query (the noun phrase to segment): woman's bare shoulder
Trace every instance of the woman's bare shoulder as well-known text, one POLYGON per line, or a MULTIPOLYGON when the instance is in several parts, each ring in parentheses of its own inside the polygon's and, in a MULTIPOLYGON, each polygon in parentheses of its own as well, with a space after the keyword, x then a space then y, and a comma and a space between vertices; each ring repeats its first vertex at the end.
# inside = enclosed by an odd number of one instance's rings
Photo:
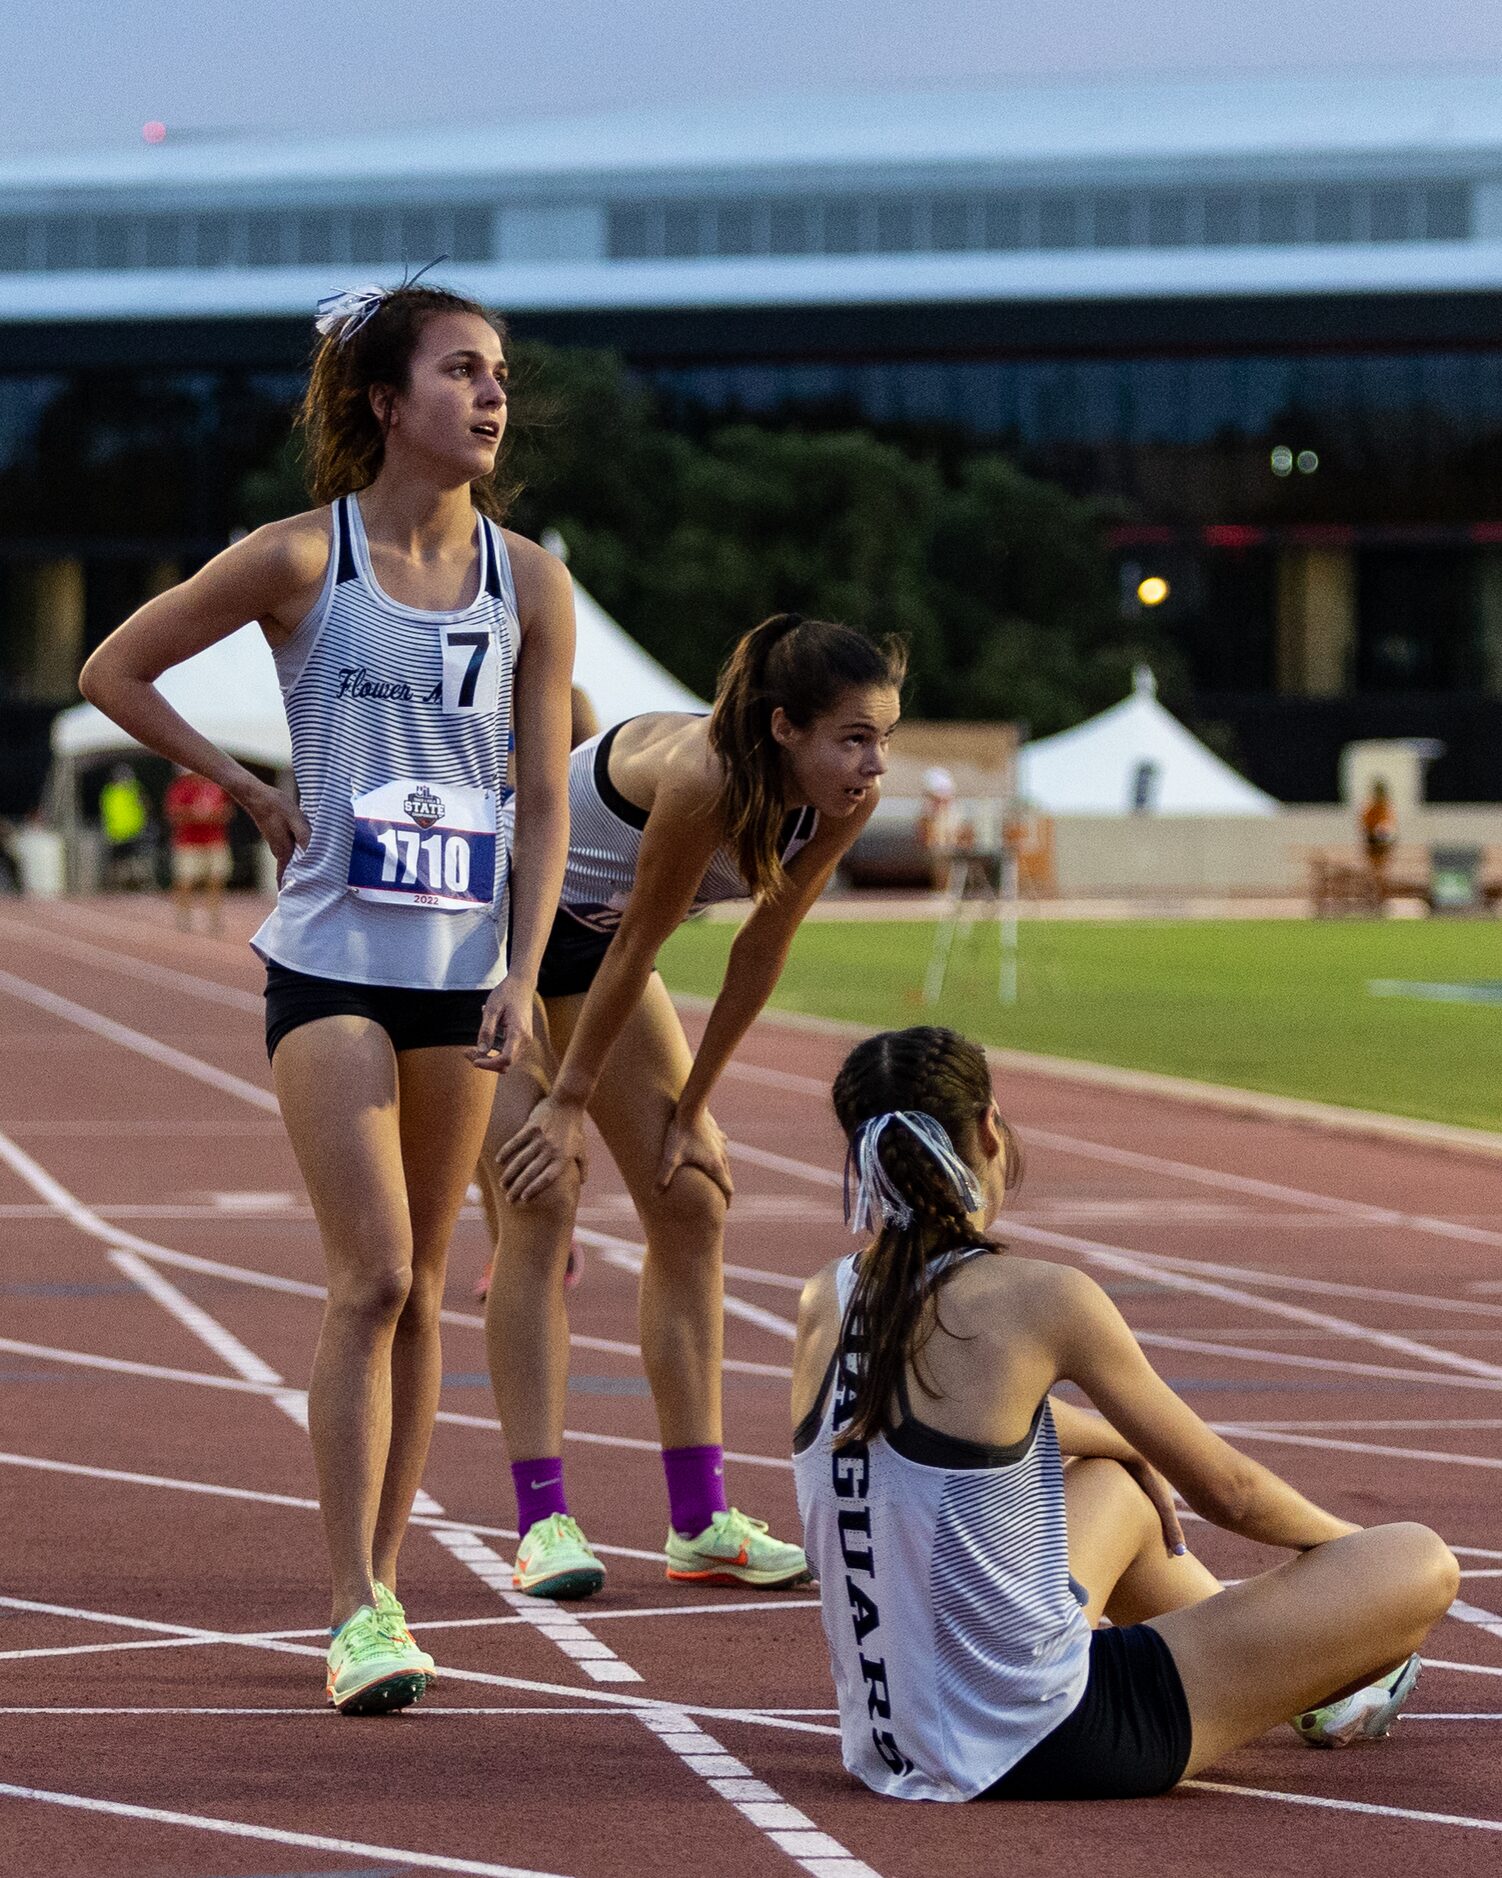
POLYGON ((538 607, 557 602, 562 596, 572 596, 572 580, 567 567, 560 557, 531 539, 508 528, 502 528, 501 532, 510 562, 519 605, 524 615, 538 607))

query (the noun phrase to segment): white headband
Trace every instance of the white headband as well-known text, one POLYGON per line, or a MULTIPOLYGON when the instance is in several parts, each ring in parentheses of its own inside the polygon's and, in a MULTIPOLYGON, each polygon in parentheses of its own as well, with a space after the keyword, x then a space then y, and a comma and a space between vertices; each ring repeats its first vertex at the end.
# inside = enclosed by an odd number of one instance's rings
POLYGON ((904 1230, 912 1224, 913 1210, 895 1186, 880 1159, 879 1144, 887 1125, 900 1122, 930 1152, 966 1204, 967 1212, 979 1208, 984 1197, 974 1174, 957 1153, 945 1128, 926 1111, 888 1111, 863 1123, 853 1139, 846 1162, 844 1187, 845 1215, 853 1234, 875 1233, 888 1224, 904 1230), (853 1205, 850 1190, 852 1167, 858 1179, 853 1205))

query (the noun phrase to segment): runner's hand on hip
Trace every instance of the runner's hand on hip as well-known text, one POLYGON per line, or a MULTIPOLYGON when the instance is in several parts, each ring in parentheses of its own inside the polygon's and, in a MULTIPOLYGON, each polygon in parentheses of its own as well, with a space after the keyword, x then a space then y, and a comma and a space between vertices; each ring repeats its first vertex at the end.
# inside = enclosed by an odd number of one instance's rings
POLYGON ((487 998, 476 1045, 468 1059, 477 1067, 500 1074, 511 1069, 533 1038, 535 992, 508 974, 487 998))
POLYGON ((509 1202, 520 1205, 538 1198, 561 1177, 570 1160, 578 1165, 581 1180, 586 1173, 584 1109, 546 1096, 533 1110, 526 1124, 501 1147, 494 1160, 509 1202))
POLYGON ((733 1197, 734 1187, 728 1156, 726 1136, 707 1109, 692 1117, 675 1115, 667 1130, 657 1176, 658 1191, 666 1190, 676 1174, 682 1167, 695 1167, 704 1173, 720 1191, 728 1204, 733 1197))
POLYGON ((296 848, 307 846, 311 838, 310 826, 302 810, 290 796, 267 784, 256 782, 254 787, 239 795, 241 804, 252 818, 276 859, 278 887, 296 848))

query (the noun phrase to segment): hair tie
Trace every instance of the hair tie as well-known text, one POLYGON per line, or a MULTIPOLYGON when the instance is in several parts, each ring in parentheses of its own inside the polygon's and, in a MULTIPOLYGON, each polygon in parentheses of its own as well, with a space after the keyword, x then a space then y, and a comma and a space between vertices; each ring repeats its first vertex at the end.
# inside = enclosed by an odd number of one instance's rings
POLYGON ((348 289, 318 299, 314 329, 322 336, 334 336, 336 344, 343 346, 369 321, 392 294, 411 287, 447 257, 441 256, 426 264, 415 274, 405 275, 396 289, 370 285, 348 289))
POLYGON ((944 1126, 924 1111, 888 1111, 864 1122, 853 1137, 844 1167, 844 1214, 853 1234, 874 1233, 889 1225, 905 1231, 913 1222, 913 1209, 892 1180, 880 1157, 879 1144, 889 1124, 903 1125, 932 1156, 970 1212, 976 1210, 985 1198, 975 1175, 958 1154, 944 1126), (857 1178, 853 1204, 851 1195, 852 1170, 857 1178))

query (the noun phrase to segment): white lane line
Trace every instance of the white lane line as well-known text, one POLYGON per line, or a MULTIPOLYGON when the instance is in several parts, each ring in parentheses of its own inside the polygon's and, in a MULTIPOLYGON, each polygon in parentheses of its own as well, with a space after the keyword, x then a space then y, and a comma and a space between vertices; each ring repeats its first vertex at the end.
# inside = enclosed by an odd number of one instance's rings
POLYGON ((286 1380, 214 1318, 163 1277, 138 1253, 116 1250, 109 1254, 110 1262, 212 1352, 235 1374, 247 1381, 263 1385, 280 1385, 286 1380))
MULTIPOLYGON (((773 1709, 748 1709, 679 1702, 621 1692, 609 1695, 574 1686, 449 1666, 444 1669, 445 1679, 551 1697, 560 1697, 570 1703, 627 1707, 636 1715, 664 1710, 793 1733, 835 1735, 838 1729, 773 1709)), ((282 1640, 272 1633, 235 1633, 0 1595, 0 1607, 209 1643, 227 1644, 322 1660, 325 1653, 322 1643, 308 1645, 282 1640)))
MULTIPOLYGON (((239 1500, 297 1510, 319 1511, 316 1498, 178 1478, 0 1451, 0 1465, 88 1478, 106 1482, 239 1500)), ((657 1563, 662 1559, 661 1551, 651 1551, 592 1541, 594 1550, 604 1555, 657 1563)), ((518 1536, 514 1529, 465 1521, 465 1530, 514 1541, 518 1536)), ((416 1526, 451 1526, 454 1522, 446 1516, 438 1519, 415 1510, 411 1523, 416 1526)))
POLYGON ((1350 1359, 1304 1355, 1294 1352, 1187 1338, 1162 1332, 1133 1328, 1134 1337, 1144 1346, 1233 1359, 1276 1367, 1289 1367, 1369 1377, 1380 1382, 1408 1382, 1449 1389, 1464 1389, 1496 1392, 1502 1385, 1487 1379, 1398 1366, 1372 1364, 1350 1359))
POLYGON ((0 991, 63 1019, 120 1046, 271 1113, 280 1113, 275 1093, 132 1028, 0 968, 0 991))
MULTIPOLYGON (((1254 1286, 1311 1294, 1396 1304, 1415 1312, 1451 1313, 1471 1318, 1502 1317, 1502 1306, 1473 1299, 1457 1299, 1268 1270, 1225 1264, 1217 1260, 1213 1268, 1223 1277, 1254 1286)), ((1205 1268, 1205 1261, 1183 1255, 1141 1252, 1136 1255, 1151 1265, 1194 1272, 1205 1268)), ((1009 1224, 1013 1216, 1008 1213, 1004 1220, 1009 1224)), ((1024 1224, 1041 1223, 1024 1220, 1024 1224)))
POLYGON ((182 994, 259 1015, 264 1013, 264 996, 192 975, 81 939, 53 927, 39 928, 10 918, 0 917, 0 933, 37 945, 52 954, 63 954, 141 981, 163 985, 182 994))
POLYGON ((479 1878, 557 1878, 532 1869, 400 1848, 151 1807, 0 1782, 0 1798, 9 1798, 154 1824, 180 1827, 219 1835, 392 1862, 423 1869, 472 1874, 479 1878))
MULTIPOLYGON (((770 1607, 765 1594, 753 1602, 655 1607, 591 1608, 588 1621, 592 1625, 614 1620, 642 1618, 665 1618, 733 1613, 754 1613, 765 1615, 770 1607)), ((497 1615, 451 1619, 423 1618, 423 1631, 507 1628, 528 1621, 521 1617, 497 1615)), ((774 1609, 779 1612, 788 1609, 818 1609, 819 1599, 799 1599, 778 1594, 774 1609)), ((326 1627, 310 1627, 302 1629, 280 1630, 264 1633, 290 1640, 327 1635, 326 1627)), ((834 1712, 776 1709, 770 1713, 834 1712)))
MULTIPOLYGON (((1373 1225, 1389 1226, 1472 1243, 1502 1247, 1502 1232, 1423 1214, 1416 1214, 1196 1165, 1041 1128, 1028 1127, 1023 1131, 1025 1139, 1070 1155, 1314 1210, 1373 1225)), ((822 1081, 763 1066, 732 1063, 726 1073, 829 1101, 829 1088, 822 1081)), ((777 1013, 764 1013, 765 1020, 775 1027, 777 1013)))
MULTIPOLYGON (((1140 1255, 1132 1249, 1008 1221, 1003 1217, 1001 1224, 1005 1235, 1075 1253, 1089 1260, 1172 1289, 1212 1297, 1322 1330, 1332 1336, 1367 1342, 1444 1368, 1502 1383, 1502 1366, 1302 1307, 1153 1263, 1154 1255, 1140 1255)), ((733 1155, 827 1188, 842 1188, 842 1175, 830 1169, 733 1141, 728 1144, 733 1155)), ((1196 1269, 1219 1269, 1212 1265, 1196 1269)))
POLYGON ((1380 1418, 1366 1418, 1275 1420, 1256 1417, 1256 1425, 1263 1428, 1304 1430, 1309 1429, 1389 1431, 1469 1431, 1502 1429, 1502 1417, 1380 1418))
MULTIPOLYGON (((89 1718, 102 1717, 276 1717, 297 1718, 327 1723, 327 1708, 304 1705, 300 1707, 282 1707, 84 1706, 47 1705, 30 1707, 0 1705, 0 1716, 27 1717, 58 1716, 89 1718)), ((404 1725, 407 1719, 438 1720, 471 1717, 528 1715, 543 1716, 580 1714, 631 1717, 636 1711, 622 1708, 606 1709, 564 1704, 518 1704, 474 1706, 415 1706, 404 1712, 404 1725)))
MULTIPOLYGON (((420 1489, 414 1509, 435 1540, 488 1587, 532 1616, 539 1629, 593 1681, 641 1681, 638 1672, 576 1622, 565 1626, 552 1622, 554 1607, 528 1611, 537 1601, 521 1599, 511 1588, 511 1567, 476 1531, 455 1523, 433 1497, 420 1489)), ((275 1370, 136 1253, 114 1250, 108 1255, 113 1263, 247 1382, 276 1386, 284 1381, 275 1370)), ((301 1429, 307 1430, 307 1392, 282 1389, 271 1398, 301 1429)))
POLYGON ((697 1724, 686 1710, 661 1709, 654 1714, 642 1714, 640 1720, 695 1773, 780 1849, 816 1878, 878 1878, 877 1874, 762 1780, 697 1724))
POLYGON ((67 1366, 76 1366, 147 1378, 252 1394, 271 1394, 275 1385, 254 1382, 235 1376, 226 1376, 179 1369, 173 1367, 31 1343, 16 1339, 0 1338, 0 1352, 31 1357, 67 1366))
MULTIPOLYGON (((430 1528, 436 1541, 515 1611, 519 1622, 527 1623, 593 1680, 601 1682, 642 1682, 642 1676, 597 1637, 575 1615, 552 1602, 528 1597, 512 1588, 512 1566, 484 1543, 479 1533, 456 1526, 430 1528)), ((430 1499, 426 1511, 441 1514, 441 1510, 430 1499)))
MULTIPOLYGON (((0 1351, 76 1366, 177 1383, 273 1397, 300 1426, 305 1426, 306 1392, 238 1377, 219 1376, 91 1353, 70 1351, 11 1339, 0 1339, 0 1351)), ((647 1438, 607 1435, 587 1431, 564 1429, 565 1439, 578 1444, 606 1446, 656 1454, 660 1444, 647 1438)), ((439 1423, 489 1432, 499 1431, 499 1421, 494 1417, 440 1409, 436 1417, 439 1423)), ((725 1457, 736 1464, 786 1470, 792 1466, 787 1457, 765 1456, 727 1449, 725 1457)))
POLYGON ((103 1643, 42 1647, 0 1651, 0 1661, 19 1661, 37 1658, 47 1658, 148 1651, 204 1646, 207 1640, 194 1637, 153 1638, 103 1643))
MULTIPOLYGON (((645 1259, 645 1246, 591 1229, 576 1227, 576 1236, 584 1243, 599 1251, 604 1262, 636 1275, 640 1275, 645 1259)), ((792 1320, 726 1293, 722 1300, 725 1315, 754 1325, 791 1342, 796 1334, 796 1325, 792 1320)))
POLYGON ((1457 1598, 1450 1608, 1448 1615, 1483 1630, 1496 1637, 1502 1638, 1502 1615, 1471 1604, 1457 1598))
POLYGON ((1324 1435, 1306 1435, 1237 1422, 1212 1421, 1207 1424, 1229 1440, 1309 1447, 1317 1449, 1379 1456, 1414 1461, 1496 1470, 1502 1470, 1502 1458, 1460 1454, 1444 1451, 1414 1449, 1396 1446, 1337 1439, 1324 1435))
MULTIPOLYGON (((425 1492, 418 1500, 434 1539, 499 1595, 594 1682, 617 1684, 642 1681, 640 1674, 572 1615, 516 1592, 510 1584, 510 1566, 474 1531, 430 1523, 444 1518, 443 1509, 425 1492)), ((134 1252, 114 1249, 108 1257, 232 1369, 248 1380, 275 1385, 280 1375, 134 1252)), ((772 1793, 770 1801, 732 1802, 769 1840, 819 1878, 878 1878, 872 1870, 851 1858, 842 1845, 772 1793)), ((306 1394, 294 1400, 288 1395, 276 1396, 277 1405, 306 1427, 306 1394)), ((695 1771, 753 1777, 737 1761, 715 1766, 701 1760, 695 1771)), ((643 1724, 671 1744, 684 1736, 669 1737, 644 1715, 643 1724)), ((702 1733, 684 1717, 685 1728, 702 1733)), ((71 1195, 75 1208, 88 1211, 71 1195)))
POLYGON ((1180 1782, 1180 1788, 1246 1798, 1275 1801, 1293 1805, 1429 1824, 1502 1833, 1502 1821, 1399 1807, 1382 1804, 1242 1786, 1237 1784, 1194 1778, 1180 1782))

